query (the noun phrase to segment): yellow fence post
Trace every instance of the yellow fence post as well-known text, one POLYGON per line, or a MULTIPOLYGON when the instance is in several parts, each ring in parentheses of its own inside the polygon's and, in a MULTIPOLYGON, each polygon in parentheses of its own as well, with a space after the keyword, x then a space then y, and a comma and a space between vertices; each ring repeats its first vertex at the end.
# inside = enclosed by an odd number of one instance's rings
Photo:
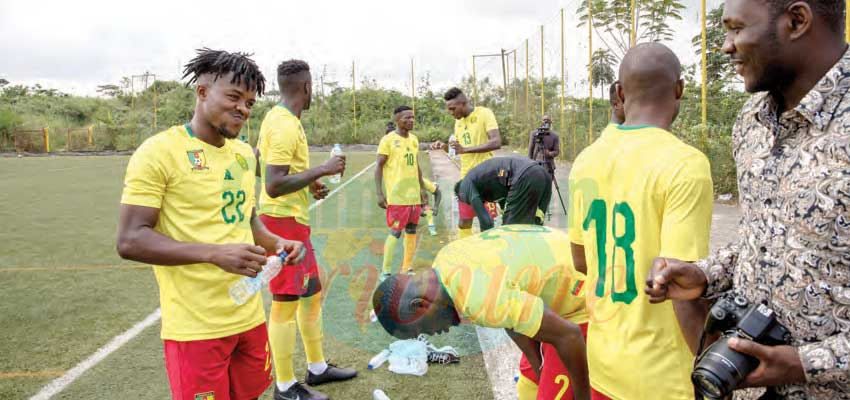
POLYGON ((530 62, 529 49, 529 41, 527 38, 525 41, 526 65, 526 79, 525 108, 526 118, 530 124, 530 115, 529 111, 530 101, 530 73, 529 66, 530 62))
POLYGON ((637 33, 636 9, 636 0, 631 0, 631 28, 630 43, 630 47, 634 47, 636 45, 637 33))
POLYGON ((593 63, 592 59, 593 53, 593 43, 592 41, 593 37, 592 33, 593 25, 593 17, 592 2, 588 0, 588 16, 589 60, 588 66, 589 72, 589 77, 588 81, 589 87, 589 107, 588 130, 588 138, 587 145, 590 145, 593 139, 593 67, 592 69, 593 63))
POLYGON ((49 139, 49 128, 44 126, 43 130, 44 144, 44 149, 45 153, 49 153, 50 152, 49 139))
MULTIPOLYGON (((561 46, 560 50, 561 68, 561 82, 560 105, 561 132, 566 140, 567 129, 566 128, 565 105, 565 53, 565 15, 563 7, 560 11, 561 23, 561 46)), ((565 139, 560 142, 562 143, 560 151, 562 159, 566 158, 564 148, 565 139)))
POLYGON ((415 76, 414 61, 412 57, 411 60, 411 93, 412 105, 412 109, 415 116, 415 103, 416 99, 415 90, 415 76))
POLYGON ((514 49, 514 77, 513 75, 514 81, 514 115, 515 119, 518 119, 518 104, 517 106, 518 98, 518 89, 517 72, 518 68, 517 55, 517 49, 514 49))
POLYGON ((475 61, 475 57, 473 54, 472 59, 472 71, 473 83, 472 81, 473 87, 473 101, 475 106, 478 106, 477 85, 476 65, 475 61))
POLYGON ((846 41, 850 43, 850 0, 846 0, 845 15, 845 29, 846 41))
POLYGON ((92 147, 93 145, 93 126, 89 126, 87 130, 87 143, 89 147, 92 147))
POLYGON ((545 84, 544 49, 544 25, 540 25, 541 43, 541 80, 540 84, 541 108, 541 120, 545 112, 545 84))
POLYGON ((352 99, 353 121, 353 127, 354 137, 357 138, 357 129, 356 106, 356 65, 354 60, 352 63, 352 99))
POLYGON ((702 74, 702 83, 701 98, 702 102, 701 106, 702 118, 702 133, 701 131, 702 151, 707 151, 707 98, 707 33, 706 31, 707 21, 706 0, 702 0, 701 8, 702 18, 701 39, 702 43, 701 50, 702 74))
POLYGON ((71 150, 71 128, 67 128, 66 135, 66 152, 70 152, 71 150))

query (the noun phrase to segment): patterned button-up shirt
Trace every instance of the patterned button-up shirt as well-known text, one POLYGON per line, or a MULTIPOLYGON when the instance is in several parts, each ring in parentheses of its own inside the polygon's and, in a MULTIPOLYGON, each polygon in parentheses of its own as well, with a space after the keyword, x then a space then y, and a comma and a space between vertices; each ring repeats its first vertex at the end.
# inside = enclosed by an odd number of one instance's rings
MULTIPOLYGON (((777 103, 766 93, 755 94, 742 109, 733 131, 733 153, 736 160, 742 216, 739 228, 739 240, 713 253, 711 257, 698 263, 708 277, 707 297, 713 297, 729 290, 744 296, 752 303, 764 302, 776 312, 778 320, 790 330, 808 379, 805 384, 777 387, 776 392, 786 398, 801 399, 850 399, 850 50, 841 59, 803 99, 797 107, 777 116, 777 103)), ((736 399, 752 395, 744 392, 736 392, 736 399)))

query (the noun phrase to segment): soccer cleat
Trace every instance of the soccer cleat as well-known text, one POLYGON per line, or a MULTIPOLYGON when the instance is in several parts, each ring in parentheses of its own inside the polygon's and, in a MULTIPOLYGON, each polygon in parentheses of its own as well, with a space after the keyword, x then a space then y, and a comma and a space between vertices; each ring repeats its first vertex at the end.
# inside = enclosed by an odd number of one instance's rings
POLYGON ((431 236, 435 236, 437 235, 437 231, 435 225, 429 225, 428 229, 431 236))
POLYGON ((308 370, 307 375, 305 380, 308 385, 315 386, 331 382, 348 380, 357 376, 356 370, 349 368, 340 368, 328 362, 328 368, 321 374, 316 375, 308 370))
POLYGON ((459 363, 460 360, 458 355, 453 350, 448 352, 434 351, 429 351, 427 355, 427 362, 434 364, 446 364, 459 363))
POLYGON ((273 400, 329 400, 328 396, 305 385, 300 382, 297 382, 285 391, 281 392, 275 383, 273 400))

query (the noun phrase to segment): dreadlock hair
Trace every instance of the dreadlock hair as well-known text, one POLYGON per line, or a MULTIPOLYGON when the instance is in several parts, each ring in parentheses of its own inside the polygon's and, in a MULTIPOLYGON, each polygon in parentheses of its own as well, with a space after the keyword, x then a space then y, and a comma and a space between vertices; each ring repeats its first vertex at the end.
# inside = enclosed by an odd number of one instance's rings
POLYGON ((310 70, 309 64, 302 60, 292 59, 280 63, 277 69, 277 75, 278 85, 281 92, 284 92, 286 87, 288 87, 292 83, 292 78, 304 72, 309 72, 310 70))
POLYGON ((394 111, 394 115, 396 115, 402 112, 411 110, 412 112, 412 108, 408 106, 404 105, 397 107, 394 111))
POLYGON ((451 87, 444 95, 444 99, 445 101, 449 101, 463 95, 463 93, 460 88, 455 87, 451 87))
MULTIPOLYGON (((809 5, 817 16, 823 19, 829 29, 835 33, 840 33, 844 31, 845 27, 844 15, 845 11, 845 0, 805 0, 809 5)), ((774 20, 785 11, 786 7, 794 1, 792 0, 767 0, 770 9, 771 19, 774 20)))
POLYGON ((253 54, 238 52, 231 53, 223 50, 214 50, 207 48, 196 49, 198 55, 185 65, 183 79, 190 77, 187 85, 196 83, 201 76, 208 74, 214 75, 213 81, 228 73, 233 73, 230 83, 247 86, 249 90, 255 90, 260 97, 264 94, 265 84, 265 79, 256 63, 250 58, 253 54))

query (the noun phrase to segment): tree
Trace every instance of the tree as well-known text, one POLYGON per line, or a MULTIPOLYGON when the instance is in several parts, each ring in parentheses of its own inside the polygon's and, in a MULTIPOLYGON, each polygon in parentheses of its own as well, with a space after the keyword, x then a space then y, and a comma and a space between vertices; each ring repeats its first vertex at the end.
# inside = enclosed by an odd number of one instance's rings
POLYGON ((612 83, 616 80, 616 75, 613 68, 616 62, 616 60, 609 50, 603 49, 598 49, 594 51, 591 61, 593 74, 593 79, 591 83, 594 87, 599 86, 604 89, 604 87, 612 83))
MULTIPOLYGON (((707 80, 709 82, 727 82, 735 78, 735 73, 729 58, 722 50, 726 35, 725 29, 722 22, 723 4, 709 12, 707 20, 706 32, 707 80)), ((692 45, 695 50, 696 55, 701 56, 702 48, 702 42, 701 33, 692 39, 692 45)))
MULTIPOLYGON (((583 0, 577 12, 579 16, 579 27, 585 26, 588 19, 588 1, 592 4, 594 33, 612 53, 616 60, 621 60, 630 47, 630 36, 632 31, 631 0, 583 0)), ((636 4, 635 18, 637 22, 637 29, 636 42, 653 42, 669 40, 673 39, 674 33, 669 24, 670 20, 682 20, 681 12, 686 8, 681 0, 635 0, 636 4)))
POLYGON ((123 94, 122 90, 118 85, 110 84, 106 84, 102 85, 99 85, 96 90, 99 94, 112 98, 117 97, 123 94))
POLYGON ((9 81, 3 78, 0 78, 0 88, 1 88, 9 84, 9 81))

